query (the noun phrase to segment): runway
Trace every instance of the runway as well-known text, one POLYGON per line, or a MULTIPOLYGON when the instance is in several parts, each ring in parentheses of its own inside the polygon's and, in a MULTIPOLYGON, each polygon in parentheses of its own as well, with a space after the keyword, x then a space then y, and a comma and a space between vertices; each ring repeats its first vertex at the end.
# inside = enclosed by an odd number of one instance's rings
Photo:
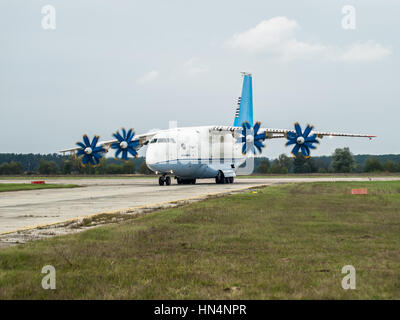
MULTIPOLYGON (((365 177, 355 178, 319 178, 250 178, 236 179, 233 184, 215 184, 214 180, 198 180, 197 185, 177 185, 175 181, 169 186, 159 186, 156 178, 111 179, 60 179, 46 180, 46 183, 76 184, 81 187, 69 189, 53 189, 7 192, 0 193, 0 234, 8 233, 29 228, 62 222, 95 214, 124 211, 128 208, 136 208, 166 204, 166 203, 193 199, 201 199, 211 195, 229 193, 247 189, 252 187, 265 186, 283 183, 300 182, 335 181, 357 181, 400 180, 400 177, 370 178, 365 177)), ((0 183, 30 183, 30 180, 0 180, 0 183)))

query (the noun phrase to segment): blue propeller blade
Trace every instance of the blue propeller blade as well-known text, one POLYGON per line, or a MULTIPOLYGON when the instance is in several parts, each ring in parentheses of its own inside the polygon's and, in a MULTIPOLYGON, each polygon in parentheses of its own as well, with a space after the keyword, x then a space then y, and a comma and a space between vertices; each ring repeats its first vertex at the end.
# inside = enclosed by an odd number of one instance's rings
POLYGON ((90 142, 88 136, 86 135, 84 135, 83 138, 85 146, 88 147, 90 146, 90 142))
POLYGON ((310 155, 310 151, 308 147, 304 144, 302 145, 301 146, 301 150, 302 154, 306 157, 309 157, 310 155))
POLYGON ((297 136, 302 136, 302 131, 301 127, 297 121, 295 124, 295 129, 297 136))
POLYGON ((128 146, 134 149, 136 149, 139 145, 139 141, 137 140, 135 141, 133 141, 128 144, 128 146))
POLYGON ((316 149, 316 146, 313 144, 319 144, 319 140, 315 134, 310 135, 314 127, 308 124, 303 133, 302 129, 300 125, 297 121, 294 126, 296 131, 290 131, 286 133, 287 142, 284 144, 287 146, 294 145, 292 151, 292 155, 296 156, 300 150, 304 157, 310 157, 310 149, 316 149))
POLYGON ((112 135, 120 142, 121 142, 124 140, 123 137, 118 133, 120 132, 116 132, 112 135))
POLYGON ((136 150, 132 148, 128 148, 128 152, 134 157, 138 156, 137 155, 137 154, 136 150))
POLYGON ((128 133, 127 134, 127 141, 131 141, 134 135, 134 133, 132 129, 129 129, 128 133))
POLYGON ((313 144, 309 142, 305 142, 305 144, 303 145, 305 145, 310 149, 316 149, 317 147, 313 145, 313 144))
POLYGON ((296 133, 289 131, 288 133, 287 131, 286 137, 287 135, 287 139, 294 140, 296 140, 298 136, 297 137, 296 133))
POLYGON ((117 157, 117 159, 119 155, 122 151, 122 149, 118 149, 115 154, 115 157, 117 157))
POLYGON ((80 146, 82 148, 86 148, 86 145, 81 142, 77 142, 76 145, 80 146))
POLYGON ((85 154, 83 158, 82 157, 82 162, 85 166, 87 164, 90 158, 89 159, 88 155, 85 154))
POLYGON ((137 149, 139 146, 139 141, 137 140, 133 140, 135 133, 133 129, 130 129, 127 131, 123 128, 121 129, 122 133, 118 132, 118 131, 113 134, 113 135, 118 141, 111 144, 111 148, 116 150, 115 155, 115 157, 122 157, 120 158, 126 160, 128 159, 128 155, 132 155, 133 157, 137 157, 137 149))
POLYGON ((103 155, 106 151, 103 146, 97 146, 98 141, 100 136, 96 136, 92 139, 91 143, 87 135, 83 135, 83 142, 85 143, 79 142, 75 144, 81 148, 79 149, 78 149, 76 154, 78 158, 82 156, 81 160, 83 165, 87 165, 88 163, 94 165, 95 165, 99 164, 100 160, 103 156, 103 155))
POLYGON ((99 136, 95 136, 92 141, 90 145, 90 146, 93 150, 96 146, 99 139, 99 136))
POLYGON ((313 127, 309 125, 308 124, 305 130, 304 129, 303 137, 306 138, 307 138, 311 131, 312 131, 313 127))
POLYGON ((256 154, 256 150, 260 152, 261 154, 263 148, 266 146, 262 143, 266 138, 266 134, 265 132, 259 133, 258 132, 260 128, 261 124, 260 122, 256 122, 256 123, 252 129, 250 125, 248 122, 243 122, 242 127, 242 137, 237 139, 236 141, 239 142, 243 143, 242 150, 242 154, 246 154, 250 151, 251 151, 255 154, 256 154), (253 142, 248 143, 246 138, 249 134, 253 136, 253 142))
POLYGON ((296 144, 292 150, 292 154, 295 156, 297 155, 299 150, 301 146, 302 145, 296 144))

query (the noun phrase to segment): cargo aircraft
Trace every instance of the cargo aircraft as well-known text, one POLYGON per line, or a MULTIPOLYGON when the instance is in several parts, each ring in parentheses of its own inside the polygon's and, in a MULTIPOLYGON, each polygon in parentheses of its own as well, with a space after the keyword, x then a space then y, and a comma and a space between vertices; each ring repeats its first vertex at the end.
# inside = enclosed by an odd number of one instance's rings
POLYGON ((139 149, 146 145, 145 156, 146 166, 159 176, 158 181, 160 185, 171 185, 171 177, 175 178, 178 184, 195 184, 197 179, 213 178, 217 184, 234 183, 234 177, 240 172, 240 168, 246 167, 249 160, 253 160, 255 155, 262 152, 266 142, 270 139, 286 139, 285 146, 292 146, 291 153, 296 157, 300 151, 303 156, 309 158, 312 151, 324 136, 374 138, 374 135, 366 134, 356 134, 315 131, 312 125, 307 125, 303 131, 299 123, 294 123, 294 129, 278 129, 261 127, 261 122, 253 122, 252 74, 243 72, 242 92, 237 104, 234 119, 232 126, 217 125, 186 127, 177 127, 136 135, 133 129, 127 130, 123 128, 113 134, 113 140, 99 141, 99 136, 94 136, 92 140, 85 134, 82 142, 77 142, 75 148, 60 150, 61 153, 71 152, 81 159, 83 165, 98 165, 102 157, 111 149, 115 151, 115 157, 126 160, 130 157, 137 157, 139 149))

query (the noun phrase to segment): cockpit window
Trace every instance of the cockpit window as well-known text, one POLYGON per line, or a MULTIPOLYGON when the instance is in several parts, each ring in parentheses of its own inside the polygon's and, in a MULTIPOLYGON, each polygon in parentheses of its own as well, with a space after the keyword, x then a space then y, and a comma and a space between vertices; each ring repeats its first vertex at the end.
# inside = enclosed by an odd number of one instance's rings
POLYGON ((172 138, 156 138, 152 139, 150 143, 175 143, 175 140, 172 138))

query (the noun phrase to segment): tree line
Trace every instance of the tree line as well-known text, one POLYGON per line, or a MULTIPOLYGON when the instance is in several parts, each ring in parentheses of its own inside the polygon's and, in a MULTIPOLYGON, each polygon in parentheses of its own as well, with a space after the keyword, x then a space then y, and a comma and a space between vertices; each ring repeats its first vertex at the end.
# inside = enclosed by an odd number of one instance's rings
POLYGON ((25 174, 29 175, 33 174, 54 175, 61 174, 65 175, 72 174, 76 175, 83 174, 89 175, 96 174, 104 175, 109 174, 132 174, 136 173, 147 174, 151 174, 151 172, 146 165, 143 158, 130 159, 126 161, 110 158, 103 158, 97 166, 86 166, 82 165, 81 160, 73 156, 45 155, 26 155, 26 159, 23 155, 18 155, 14 158, 8 154, 6 158, 1 156, 5 154, 0 154, 0 175, 18 175, 25 174), (3 160, 5 158, 10 159, 20 159, 20 161, 16 161, 12 160, 8 162, 3 160), (34 161, 35 165, 31 166, 34 161))
POLYGON ((337 148, 331 156, 325 156, 306 158, 300 153, 295 157, 289 157, 282 153, 278 158, 272 161, 267 158, 260 159, 255 166, 257 172, 265 174, 269 173, 273 174, 302 173, 352 173, 375 172, 400 172, 400 155, 379 155, 375 156, 369 155, 353 155, 348 148, 337 148))
MULTIPOLYGON (((282 154, 276 159, 271 160, 264 157, 259 157, 255 158, 255 172, 265 174, 310 173, 351 173, 374 172, 400 172, 400 155, 353 155, 348 148, 337 148, 331 156, 322 156, 309 158, 305 158, 299 153, 295 158, 282 154)), ((0 175, 42 174, 46 175, 59 174, 132 174, 136 173, 145 174, 151 174, 145 163, 145 159, 141 157, 125 161, 112 158, 103 158, 98 166, 94 167, 90 166, 83 166, 80 160, 73 156, 62 156, 58 154, 49 154, 45 155, 37 154, 20 154, 4 153, 0 155, 0 175)))

